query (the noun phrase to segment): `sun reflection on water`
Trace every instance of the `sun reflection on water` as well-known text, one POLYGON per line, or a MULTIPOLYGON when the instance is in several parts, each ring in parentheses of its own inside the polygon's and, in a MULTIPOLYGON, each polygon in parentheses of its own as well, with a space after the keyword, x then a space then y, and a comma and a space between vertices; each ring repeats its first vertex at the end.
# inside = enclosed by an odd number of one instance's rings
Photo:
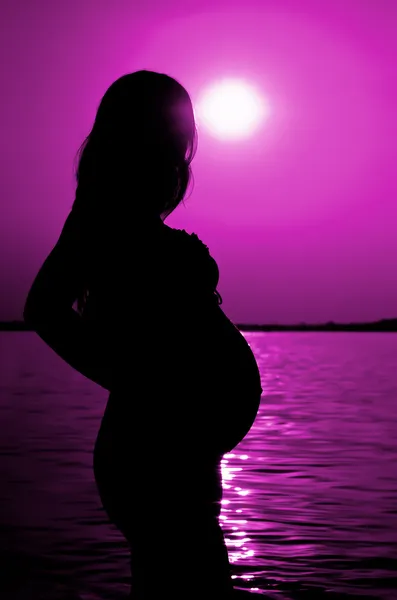
MULTIPOLYGON (((229 554, 229 561, 232 563, 251 557, 255 554, 254 550, 248 546, 251 540, 247 535, 242 526, 247 524, 247 520, 239 517, 244 511, 244 509, 234 507, 234 503, 232 499, 223 499, 222 502, 220 521, 222 527, 227 526, 230 532, 225 538, 229 554), (239 515, 236 519, 235 513, 239 515)), ((239 486, 233 486, 232 482, 238 472, 242 471, 242 467, 234 467, 230 466, 229 459, 235 459, 246 460, 249 458, 247 454, 240 455, 232 453, 225 454, 221 462, 222 468, 222 482, 224 490, 231 490, 239 496, 247 496, 251 490, 243 489, 239 486)))

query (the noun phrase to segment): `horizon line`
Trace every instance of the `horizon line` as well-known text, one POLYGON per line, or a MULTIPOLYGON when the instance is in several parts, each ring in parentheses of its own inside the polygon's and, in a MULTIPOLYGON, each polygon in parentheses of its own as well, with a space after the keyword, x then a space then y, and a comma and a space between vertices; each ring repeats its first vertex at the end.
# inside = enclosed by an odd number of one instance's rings
MULTIPOLYGON (((346 322, 340 322, 332 321, 312 323, 305 322, 293 323, 232 323, 239 329, 248 331, 250 330, 255 331, 277 329, 285 330, 290 329, 294 330, 299 329, 314 329, 319 328, 329 330, 341 329, 368 328, 380 327, 383 330, 388 327, 392 331, 397 331, 397 316, 396 318, 380 319, 376 321, 346 322)), ((17 330, 34 331, 34 329, 26 324, 24 320, 12 319, 14 320, 0 321, 0 330, 17 330)))

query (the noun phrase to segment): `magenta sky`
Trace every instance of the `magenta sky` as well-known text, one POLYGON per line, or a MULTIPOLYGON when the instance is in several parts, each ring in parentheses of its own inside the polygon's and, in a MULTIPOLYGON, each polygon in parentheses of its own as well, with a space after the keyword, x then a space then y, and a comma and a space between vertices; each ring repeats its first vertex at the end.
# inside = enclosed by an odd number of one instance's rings
POLYGON ((271 1, 157 0, 70 0, 62 4, 48 0, 8 0, 0 5, 2 68, 1 120, 0 319, 21 319, 24 299, 35 274, 55 242, 74 197, 73 160, 78 147, 90 129, 99 100, 112 81, 124 73, 144 68, 166 72, 184 83, 195 102, 204 85, 221 76, 247 77, 264 95, 272 107, 272 116, 255 136, 246 142, 220 142, 200 128, 199 149, 194 163, 195 187, 192 197, 167 220, 167 224, 196 232, 210 248, 220 267, 220 288, 226 313, 237 322, 353 321, 397 317, 397 169, 396 164, 397 110, 396 55, 397 3, 391 0, 275 0, 271 1))

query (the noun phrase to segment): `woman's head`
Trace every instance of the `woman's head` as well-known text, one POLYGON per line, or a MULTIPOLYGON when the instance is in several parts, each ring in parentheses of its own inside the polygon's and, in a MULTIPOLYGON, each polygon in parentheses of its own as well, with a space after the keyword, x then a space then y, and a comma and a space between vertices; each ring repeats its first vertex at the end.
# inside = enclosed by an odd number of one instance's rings
POLYGON ((196 151, 196 130, 192 103, 186 90, 174 79, 164 74, 143 70, 120 77, 108 88, 99 105, 92 130, 79 150, 76 174, 77 184, 75 204, 95 217, 102 213, 107 221, 112 218, 124 220, 130 214, 154 214, 166 218, 184 198, 191 176, 190 164, 196 151))

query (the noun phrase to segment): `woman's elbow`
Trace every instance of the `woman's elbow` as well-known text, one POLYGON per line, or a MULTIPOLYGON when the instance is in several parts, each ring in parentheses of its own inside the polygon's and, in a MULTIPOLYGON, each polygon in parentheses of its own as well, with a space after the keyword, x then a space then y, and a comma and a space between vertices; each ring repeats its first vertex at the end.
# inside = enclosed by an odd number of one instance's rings
POLYGON ((39 320, 40 311, 38 307, 35 302, 33 302, 28 298, 24 306, 23 315, 23 319, 26 324, 31 326, 39 320))
POLYGON ((39 298, 34 294, 30 291, 25 302, 23 313, 23 319, 26 324, 30 326, 33 326, 39 322, 41 322, 47 314, 45 303, 46 304, 44 300, 39 298))

